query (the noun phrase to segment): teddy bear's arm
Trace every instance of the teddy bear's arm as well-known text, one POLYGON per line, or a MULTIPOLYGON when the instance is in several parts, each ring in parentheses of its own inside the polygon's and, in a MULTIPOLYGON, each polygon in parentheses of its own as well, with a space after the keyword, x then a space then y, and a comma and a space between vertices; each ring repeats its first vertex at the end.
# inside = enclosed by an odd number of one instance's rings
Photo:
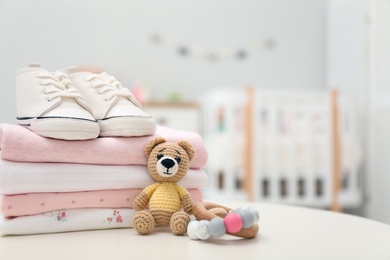
POLYGON ((134 200, 133 203, 133 208, 138 211, 142 210, 146 208, 149 201, 149 198, 143 190, 134 200))
POLYGON ((159 183, 155 183, 155 184, 150 185, 147 187, 134 199, 133 204, 133 208, 138 211, 146 208, 149 202, 150 198, 159 185, 159 183))
POLYGON ((183 187, 179 185, 176 185, 176 188, 179 193, 181 199, 181 203, 183 208, 186 213, 191 214, 192 214, 192 210, 194 203, 190 196, 188 191, 183 187))
POLYGON ((192 210, 194 203, 191 198, 189 194, 187 194, 182 197, 182 203, 184 211, 189 214, 192 214, 192 210))

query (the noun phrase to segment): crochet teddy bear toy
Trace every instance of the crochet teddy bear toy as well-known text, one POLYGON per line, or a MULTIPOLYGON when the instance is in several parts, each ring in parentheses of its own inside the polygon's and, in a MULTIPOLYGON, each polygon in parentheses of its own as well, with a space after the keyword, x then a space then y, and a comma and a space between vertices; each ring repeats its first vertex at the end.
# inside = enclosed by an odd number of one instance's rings
POLYGON ((145 148, 145 154, 148 159, 148 169, 149 173, 156 181, 156 183, 148 186, 137 196, 133 202, 133 208, 138 211, 133 218, 133 228, 140 234, 145 235, 151 232, 156 224, 160 226, 169 226, 174 234, 179 235, 185 235, 187 226, 190 220, 189 214, 191 214, 194 203, 191 198, 187 190, 183 187, 177 184, 186 174, 189 168, 189 162, 193 159, 195 152, 192 146, 186 141, 180 141, 176 143, 167 142, 164 138, 158 137, 149 142, 145 148), (149 205, 149 211, 144 209, 149 205), (184 211, 180 211, 183 207, 184 211))

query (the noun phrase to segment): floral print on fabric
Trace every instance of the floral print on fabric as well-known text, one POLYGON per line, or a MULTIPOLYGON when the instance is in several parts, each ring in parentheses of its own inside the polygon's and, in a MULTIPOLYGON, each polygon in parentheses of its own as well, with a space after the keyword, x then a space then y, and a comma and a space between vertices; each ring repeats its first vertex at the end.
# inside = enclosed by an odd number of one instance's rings
POLYGON ((57 211, 53 211, 46 213, 42 214, 45 216, 51 217, 57 221, 58 222, 66 222, 67 220, 67 212, 64 210, 61 210, 57 211))
POLYGON ((118 223, 118 224, 123 222, 123 219, 121 215, 120 216, 120 211, 118 210, 113 210, 112 215, 106 218, 107 219, 103 222, 106 222, 110 224, 113 223, 118 223))

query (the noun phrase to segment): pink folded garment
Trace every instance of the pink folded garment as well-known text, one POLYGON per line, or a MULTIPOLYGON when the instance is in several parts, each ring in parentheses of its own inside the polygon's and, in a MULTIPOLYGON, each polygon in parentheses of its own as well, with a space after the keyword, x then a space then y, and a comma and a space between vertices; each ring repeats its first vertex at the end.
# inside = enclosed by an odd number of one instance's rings
POLYGON ((144 154, 144 148, 150 140, 158 136, 164 137, 168 141, 175 142, 181 140, 186 140, 191 143, 195 150, 195 157, 190 163, 190 168, 203 168, 207 162, 207 153, 204 141, 197 133, 180 131, 161 126, 157 126, 156 133, 150 136, 136 137, 107 137, 90 140, 80 141, 69 141, 47 138, 40 136, 21 126, 8 124, 2 124, 0 127, 0 137, 1 159, 22 162, 59 162, 91 164, 128 165, 146 165, 146 158, 144 154))
MULTIPOLYGON (((123 189, 121 190, 106 190, 79 192, 57 193, 34 193, 14 195, 4 195, 0 197, 1 212, 4 217, 14 217, 38 214, 63 209, 88 208, 132 208, 132 204, 134 199, 143 189, 123 189)), ((203 197, 202 192, 198 189, 188 189, 191 197, 195 202, 201 201, 203 197)))

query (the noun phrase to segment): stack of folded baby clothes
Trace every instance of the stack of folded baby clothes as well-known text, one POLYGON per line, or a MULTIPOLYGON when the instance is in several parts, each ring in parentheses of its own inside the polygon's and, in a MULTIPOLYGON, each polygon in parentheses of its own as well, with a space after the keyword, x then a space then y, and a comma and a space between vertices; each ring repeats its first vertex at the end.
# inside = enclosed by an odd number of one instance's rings
MULTIPOLYGON (((70 94, 75 90, 69 91, 70 86, 63 88, 68 91, 62 96, 53 97, 60 103, 55 108, 63 107, 62 111, 56 111, 37 116, 20 115, 18 108, 18 125, 4 124, 0 125, 0 202, 1 206, 0 227, 0 235, 17 235, 131 227, 135 210, 131 208, 133 200, 145 187, 155 182, 149 174, 147 167, 147 159, 144 153, 144 148, 149 141, 157 137, 162 137, 171 142, 186 140, 194 147, 195 154, 187 174, 178 184, 186 188, 195 202, 202 200, 202 189, 206 186, 207 176, 202 169, 207 163, 207 152, 202 138, 196 133, 180 131, 161 126, 156 126, 148 122, 137 122, 141 128, 134 127, 134 122, 130 122, 128 128, 120 129, 127 115, 98 117, 92 108, 92 114, 98 123, 99 137, 94 136, 95 126, 90 127, 86 134, 85 128, 71 122, 74 118, 58 115, 72 107, 70 100, 79 98, 78 94, 70 94), (119 117, 120 122, 112 121, 109 125, 105 122, 119 117), (59 119, 60 127, 49 121, 59 119), (61 131, 67 127, 73 128, 69 131, 61 131)), ((121 97, 128 95, 121 90, 123 95, 117 92, 116 105, 120 104, 121 97)), ((51 94, 57 94, 53 82, 49 82, 51 94)), ((125 113, 126 109, 117 108, 116 113, 125 113)), ((52 80, 61 81, 61 77, 53 76, 52 80)), ((106 88, 115 84, 101 84, 106 88)), ((129 116, 130 121, 136 117, 129 116)), ((94 119, 86 122, 93 123, 94 119)))

